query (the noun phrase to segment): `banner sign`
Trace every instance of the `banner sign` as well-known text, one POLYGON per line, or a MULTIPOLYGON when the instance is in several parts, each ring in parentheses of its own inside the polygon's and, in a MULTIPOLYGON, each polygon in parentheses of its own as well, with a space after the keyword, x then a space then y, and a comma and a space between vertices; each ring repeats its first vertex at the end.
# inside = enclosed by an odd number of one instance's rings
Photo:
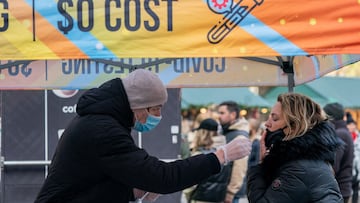
POLYGON ((0 59, 5 60, 83 59, 108 58, 133 58, 220 57, 297 55, 342 54, 360 54, 360 0, 325 1, 313 0, 165 0, 51 0, 47 1, 25 0, 0 0, 0 59))
MULTIPOLYGON (((122 78, 126 76, 135 68, 144 68, 158 74, 165 85, 169 88, 194 87, 220 87, 243 86, 285 86, 289 83, 287 76, 281 68, 273 64, 264 63, 243 58, 235 58, 224 57, 220 58, 175 58, 171 59, 149 58, 136 59, 132 58, 112 60, 88 60, 84 59, 52 60, 28 61, 1 61, 0 67, 4 64, 13 64, 15 65, 0 69, 0 89, 86 89, 99 86, 102 83, 116 77, 122 78)), ((294 72, 296 84, 301 84, 320 77, 343 66, 350 64, 360 60, 360 55, 324 55, 322 56, 300 56, 294 58, 294 72)), ((263 59, 275 61, 275 59, 268 57, 263 59)))

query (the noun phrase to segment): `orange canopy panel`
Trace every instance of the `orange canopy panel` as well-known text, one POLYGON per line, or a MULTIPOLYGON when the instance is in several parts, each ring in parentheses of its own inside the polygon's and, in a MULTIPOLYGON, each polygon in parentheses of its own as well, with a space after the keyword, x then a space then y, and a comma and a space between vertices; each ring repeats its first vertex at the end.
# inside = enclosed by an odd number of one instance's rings
POLYGON ((93 59, 130 58, 229 57, 258 56, 321 55, 344 54, 360 54, 360 0, 327 1, 315 0, 184 0, 89 0, 85 1, 77 0, 38 1, 32 0, 2 0, 0 4, 0 60, 93 59))

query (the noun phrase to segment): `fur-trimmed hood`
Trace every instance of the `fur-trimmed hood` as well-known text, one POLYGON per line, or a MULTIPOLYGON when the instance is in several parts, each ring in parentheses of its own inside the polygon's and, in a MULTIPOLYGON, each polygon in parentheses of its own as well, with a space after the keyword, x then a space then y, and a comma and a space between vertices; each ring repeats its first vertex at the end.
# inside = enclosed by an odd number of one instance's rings
POLYGON ((333 164, 335 157, 335 153, 338 148, 343 146, 343 142, 337 137, 334 128, 328 121, 324 121, 313 128, 307 132, 302 136, 286 141, 279 141, 273 144, 273 146, 269 153, 264 159, 262 165, 268 175, 273 176, 275 171, 279 168, 284 164, 293 161, 302 159, 311 160, 321 160, 333 164))

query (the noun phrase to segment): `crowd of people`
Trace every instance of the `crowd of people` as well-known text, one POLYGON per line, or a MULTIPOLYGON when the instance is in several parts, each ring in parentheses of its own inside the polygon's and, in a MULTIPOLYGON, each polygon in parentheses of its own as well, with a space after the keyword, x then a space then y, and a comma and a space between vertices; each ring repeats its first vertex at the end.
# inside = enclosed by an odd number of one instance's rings
MULTIPOLYGON (((200 184, 184 190, 186 201, 192 203, 216 203, 223 202, 228 203, 251 202, 334 202, 357 203, 360 178, 360 142, 357 125, 350 112, 346 112, 344 107, 338 103, 330 103, 322 107, 307 96, 295 93, 285 93, 278 96, 277 102, 273 107, 267 119, 263 119, 259 117, 245 117, 240 115, 239 105, 234 101, 225 101, 217 106, 215 115, 213 105, 211 109, 212 113, 205 113, 196 117, 193 127, 188 127, 184 137, 189 145, 189 153, 198 153, 199 129, 211 120, 214 127, 217 122, 216 134, 207 137, 208 141, 203 147, 214 150, 220 147, 219 142, 215 145, 214 140, 221 137, 225 140, 224 144, 235 138, 249 138, 252 142, 252 151, 248 156, 231 163, 231 173, 224 169, 222 177, 213 176, 200 184), (226 180, 228 186, 220 193, 224 198, 220 201, 212 196, 226 180), (228 175, 229 179, 223 178, 224 174, 228 175), (203 188, 207 185, 207 190, 203 188)), ((211 129, 204 129, 205 132, 211 129)))
MULTIPOLYGON (((184 133, 182 151, 183 158, 172 162, 165 162, 149 154, 143 149, 138 147, 131 136, 131 131, 145 132, 153 130, 161 121, 162 117, 161 109, 167 100, 167 89, 155 73, 142 69, 137 69, 122 79, 118 78, 107 81, 99 87, 88 90, 79 99, 76 109, 77 114, 61 136, 44 183, 34 203, 81 202, 115 202, 127 203, 131 201, 156 201, 159 195, 182 191, 188 203, 238 203, 245 200, 251 203, 275 202, 280 203, 345 203, 356 202, 358 198, 359 176, 359 142, 356 124, 350 113, 346 113, 344 107, 338 103, 331 103, 322 107, 307 96, 296 93, 284 93, 279 95, 267 118, 263 120, 258 116, 246 117, 240 114, 239 104, 235 101, 225 101, 215 106, 207 116, 198 119, 195 126, 188 127, 189 131, 184 133)), ((183 129, 187 129, 184 122, 183 129)))

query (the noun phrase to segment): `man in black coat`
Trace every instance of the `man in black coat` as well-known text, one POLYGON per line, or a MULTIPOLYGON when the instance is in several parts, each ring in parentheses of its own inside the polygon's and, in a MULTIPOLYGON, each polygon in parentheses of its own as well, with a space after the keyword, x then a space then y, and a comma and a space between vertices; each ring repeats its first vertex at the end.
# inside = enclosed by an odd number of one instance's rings
POLYGON ((345 144, 343 148, 339 148, 336 152, 336 157, 334 165, 333 163, 333 168, 335 172, 335 176, 340 188, 340 190, 344 199, 344 203, 349 202, 350 197, 352 194, 352 168, 354 156, 354 147, 352 138, 350 133, 347 127, 346 122, 344 119, 345 112, 344 108, 341 104, 337 103, 330 103, 325 105, 323 109, 329 117, 331 122, 333 123, 336 131, 337 136, 342 140, 345 144))
POLYGON ((97 88, 90 89, 82 95, 77 104, 77 115, 71 122, 62 135, 51 163, 48 175, 34 203, 127 203, 143 197, 150 201, 156 199, 158 193, 165 194, 179 191, 196 184, 214 174, 219 172, 222 164, 247 156, 250 152, 251 143, 246 141, 237 141, 230 143, 213 153, 195 156, 189 158, 168 163, 162 161, 155 157, 151 156, 143 149, 136 146, 131 134, 132 128, 140 132, 152 130, 161 121, 161 107, 167 100, 167 90, 158 76, 147 70, 139 69, 132 72, 124 79, 117 78, 106 82, 97 88))

